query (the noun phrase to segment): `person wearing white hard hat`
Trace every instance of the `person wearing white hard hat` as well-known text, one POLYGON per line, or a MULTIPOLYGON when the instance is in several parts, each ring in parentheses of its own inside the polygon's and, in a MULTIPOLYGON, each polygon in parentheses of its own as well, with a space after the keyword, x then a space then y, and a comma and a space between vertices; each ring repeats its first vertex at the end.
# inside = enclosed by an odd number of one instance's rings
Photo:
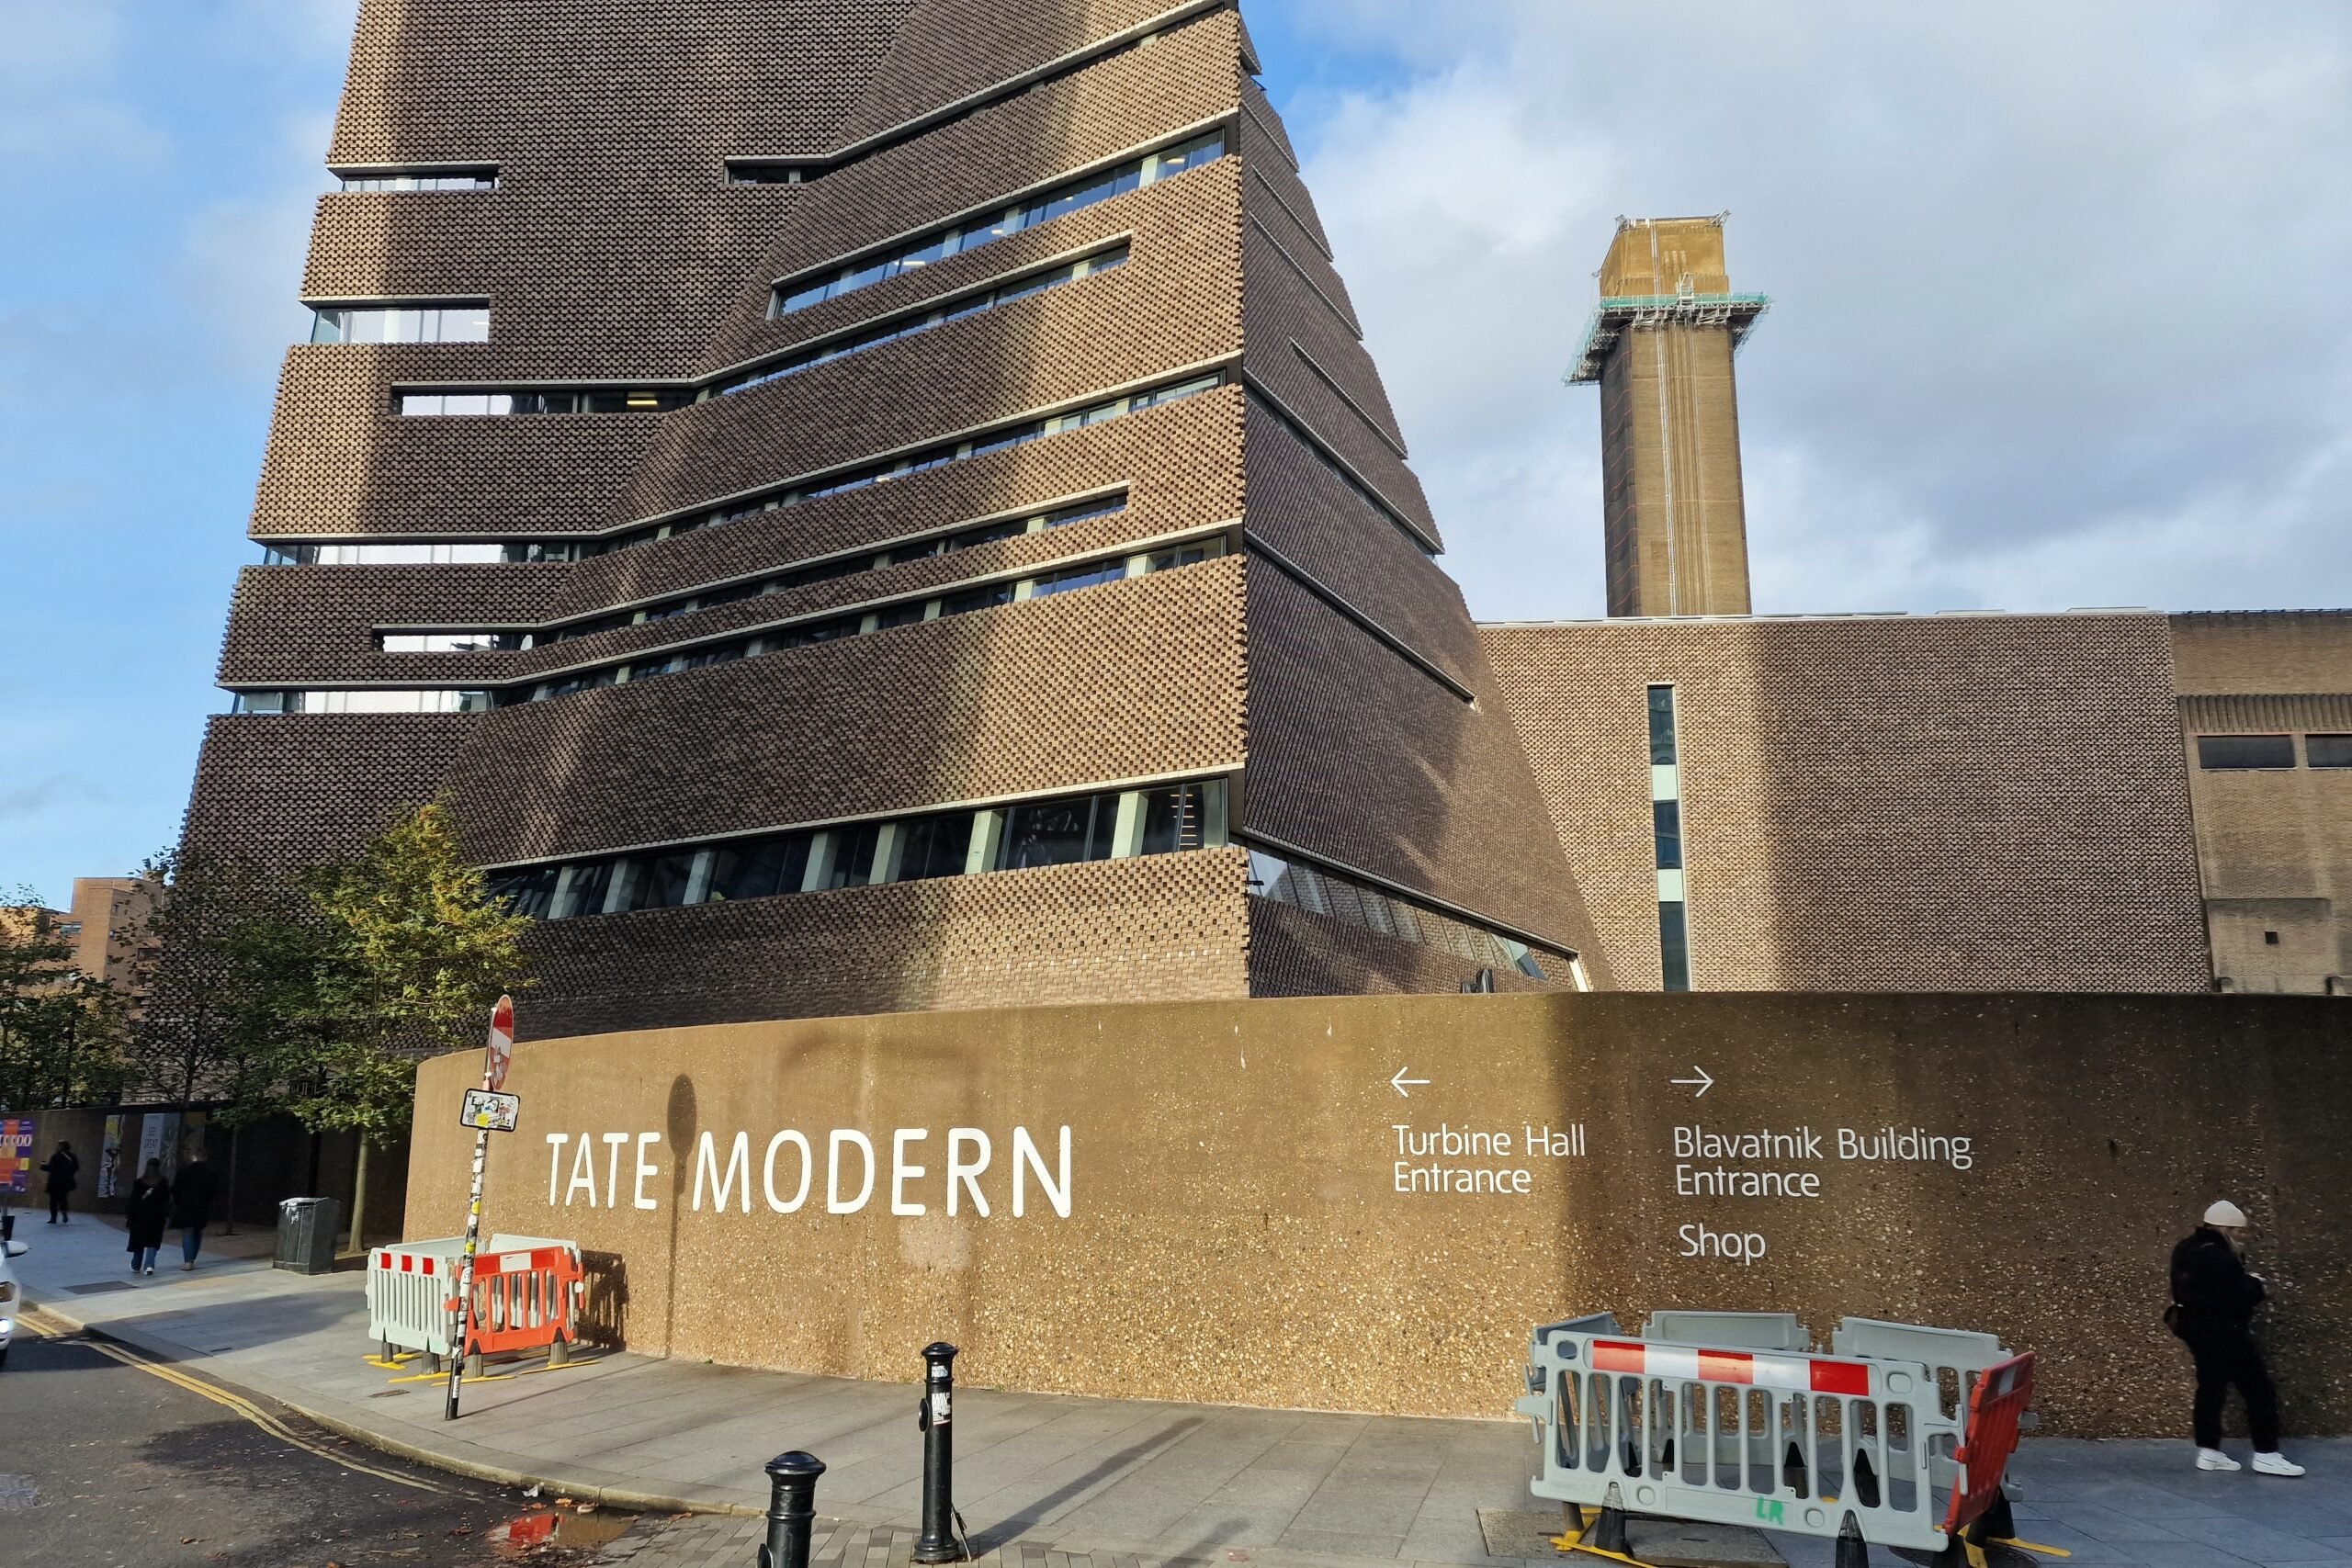
POLYGON ((2222 1416, 2229 1388, 2234 1383, 2245 1399, 2254 1448, 2253 1468, 2259 1474, 2286 1477, 2302 1476, 2304 1470, 2278 1452, 2279 1417, 2276 1390, 2250 1327, 2253 1312, 2267 1297, 2265 1281, 2246 1269, 2241 1256, 2248 1219, 2238 1206, 2225 1199, 2209 1206, 2199 1227, 2173 1249, 2170 1272, 2172 1302, 2165 1319, 2191 1352, 2198 1380, 2192 1410, 2198 1470, 2235 1472, 2244 1468, 2222 1450, 2222 1416))

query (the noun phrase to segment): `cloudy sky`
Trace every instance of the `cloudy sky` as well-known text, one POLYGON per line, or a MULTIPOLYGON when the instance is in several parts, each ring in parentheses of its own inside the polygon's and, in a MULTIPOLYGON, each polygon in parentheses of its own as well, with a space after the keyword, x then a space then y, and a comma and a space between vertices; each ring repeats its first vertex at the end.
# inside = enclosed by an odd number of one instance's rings
MULTIPOLYGON (((1250 0, 1250 22, 1475 612, 1489 619, 1599 615, 1601 605, 1596 396, 1562 387, 1616 216, 1728 212, 1733 281, 1777 301, 1740 360, 1741 409, 1758 610, 2346 605, 2352 594, 2352 9, 2330 0, 2244 7, 2126 0, 1928 7, 1824 0, 1602 7, 1571 0, 1250 0)), ((0 552, 19 652, 0 672, 0 881, 62 898, 74 875, 119 872, 175 835, 205 716, 226 705, 209 682, 249 507, 277 360, 302 323, 292 299, 348 35, 351 0, 0 0, 0 552)))

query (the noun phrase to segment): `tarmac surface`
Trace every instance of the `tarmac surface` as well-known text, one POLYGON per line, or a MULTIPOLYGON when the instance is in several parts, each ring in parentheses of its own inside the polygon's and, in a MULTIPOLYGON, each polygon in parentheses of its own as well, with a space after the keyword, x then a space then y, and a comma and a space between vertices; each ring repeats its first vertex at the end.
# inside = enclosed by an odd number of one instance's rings
MULTIPOLYGON (((816 1502, 836 1568, 896 1568, 920 1519, 921 1441, 915 1427, 917 1347, 909 1347, 909 1382, 879 1384, 610 1353, 587 1356, 567 1370, 514 1367, 464 1389, 465 1416, 444 1422, 438 1382, 370 1362, 360 1275, 305 1277, 271 1269, 264 1258, 208 1256, 202 1269, 127 1280, 119 1232, 80 1220, 61 1231, 34 1224, 17 1233, 34 1247, 15 1268, 43 1310, 236 1389, 278 1401, 332 1430, 413 1461, 516 1487, 529 1483, 607 1506, 717 1516, 650 1521, 605 1551, 643 1568, 750 1563, 767 1493, 761 1465, 778 1451, 804 1448, 828 1462, 816 1502)), ((1490 1555, 1479 1516, 1541 1509, 1525 1489, 1535 1454, 1524 1422, 1414 1419, 1021 1394, 963 1386, 957 1395, 956 1498, 977 1554, 1002 1568, 1149 1568, 1172 1563, 1257 1563, 1262 1568, 1396 1568, 1400 1563, 1517 1564, 1535 1559, 1490 1555)), ((2094 1442, 2030 1438, 2011 1467, 2021 1535, 2072 1551, 2083 1568, 2238 1568, 2242 1563, 2352 1566, 2352 1440, 2290 1443, 2312 1474, 2301 1482, 2194 1472, 2187 1442, 2094 1442)), ((1796 1568, 1830 1562, 1829 1543, 1774 1534, 1771 1541, 1796 1568)))
POLYGON ((553 1519, 544 1545, 532 1506, 506 1489, 385 1456, 271 1404, 234 1399, 133 1352, 74 1333, 33 1330, 13 1345, 0 1391, 0 1562, 84 1568, 311 1568, 389 1562, 417 1568, 471 1568, 507 1562, 554 1568, 596 1562, 597 1551, 569 1549, 559 1538, 623 1534, 633 1522, 629 1517, 553 1519))

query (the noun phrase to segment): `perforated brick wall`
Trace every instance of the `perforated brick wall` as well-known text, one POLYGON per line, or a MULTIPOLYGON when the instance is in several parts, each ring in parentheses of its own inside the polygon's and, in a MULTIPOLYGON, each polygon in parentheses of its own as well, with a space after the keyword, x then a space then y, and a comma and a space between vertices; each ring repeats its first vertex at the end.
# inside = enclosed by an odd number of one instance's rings
POLYGON ((1660 986, 1645 687, 1675 685, 1692 984, 1699 989, 2187 991, 2209 986, 2194 844, 2163 617, 2122 615, 1605 621, 1481 627, 1557 833, 1619 984, 1636 989, 1660 986))
MULTIPOLYGON (((497 864, 1162 778, 1232 775, 1237 824, 1567 947, 1593 945, 1456 588, 1331 467, 1319 442, 1435 535, 1318 220, 1233 10, 1135 0, 1052 0, 1010 8, 961 0, 693 0, 652 9, 628 0, 366 0, 333 157, 347 164, 496 163, 495 192, 335 192, 321 199, 304 288, 315 299, 488 299, 488 343, 294 346, 288 357, 251 525, 266 540, 574 539, 711 510, 798 480, 1213 368, 1232 383, 1184 401, 568 565, 255 568, 241 581, 221 654, 223 682, 252 687, 517 684, 709 637, 1115 552, 1169 535, 1251 536, 1289 564, 1241 556, 759 658, 468 716, 246 717, 217 723, 191 807, 190 835, 284 862, 343 852, 407 804, 446 792, 475 857, 497 864), (960 291, 1121 242, 1125 265, 671 413, 406 418, 391 412, 401 387, 678 380, 946 301, 960 291), (1121 513, 510 654, 385 654, 382 626, 493 627, 593 616, 931 531, 1125 491, 1121 513), (1213 125, 1229 156, 808 310, 769 317, 774 284, 1213 125), (728 158, 839 154, 802 185, 731 186, 728 158), (1150 41, 1091 50, 1158 18, 1150 41), (1313 439, 1270 417, 1276 398, 1313 439)), ((776 1013, 1141 995, 1236 996, 1254 974, 1235 852, 559 922, 536 936, 550 964, 534 1010, 572 1031, 776 1013)), ((1255 961, 1268 987, 1457 986, 1458 967, 1328 931, 1255 961)))

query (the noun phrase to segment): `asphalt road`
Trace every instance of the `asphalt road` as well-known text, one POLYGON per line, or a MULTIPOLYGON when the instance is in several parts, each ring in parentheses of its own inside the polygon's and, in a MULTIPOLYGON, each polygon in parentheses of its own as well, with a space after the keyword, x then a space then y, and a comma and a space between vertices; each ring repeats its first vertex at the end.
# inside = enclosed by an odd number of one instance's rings
MULTIPOLYGON (((265 1401, 244 1402, 260 1420, 151 1371, 126 1364, 82 1337, 44 1338, 20 1332, 0 1375, 0 1563, 54 1568, 468 1568, 501 1562, 566 1568, 594 1562, 594 1553, 528 1541, 548 1521, 514 1493, 409 1464, 331 1434, 265 1401)), ((593 1516, 561 1520, 571 1537, 607 1534, 621 1519, 593 1516)))

